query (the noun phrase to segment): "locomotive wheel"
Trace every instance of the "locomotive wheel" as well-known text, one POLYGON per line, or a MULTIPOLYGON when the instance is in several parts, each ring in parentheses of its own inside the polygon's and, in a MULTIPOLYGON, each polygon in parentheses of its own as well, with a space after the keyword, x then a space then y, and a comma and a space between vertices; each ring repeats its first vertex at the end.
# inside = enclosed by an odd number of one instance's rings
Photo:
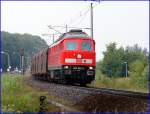
POLYGON ((65 84, 69 85, 73 85, 73 82, 69 80, 68 81, 67 79, 65 84))
POLYGON ((47 77, 49 82, 52 82, 52 80, 50 76, 51 75, 46 75, 49 77, 47 77))
POLYGON ((80 86, 85 87, 86 87, 86 83, 80 83, 80 86))

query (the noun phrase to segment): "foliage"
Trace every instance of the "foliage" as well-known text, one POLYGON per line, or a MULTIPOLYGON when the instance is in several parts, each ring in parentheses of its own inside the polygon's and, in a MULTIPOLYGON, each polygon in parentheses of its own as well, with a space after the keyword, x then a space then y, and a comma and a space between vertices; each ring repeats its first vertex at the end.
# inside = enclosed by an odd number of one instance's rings
MULTIPOLYGON (((104 74, 107 76, 114 76, 112 77, 117 76, 125 76, 126 69, 126 65, 127 63, 127 68, 129 72, 130 70, 130 69, 129 65, 133 63, 134 61, 138 60, 142 62, 144 66, 144 67, 148 65, 148 53, 146 49, 142 50, 137 44, 132 47, 127 46, 125 50, 123 47, 121 47, 117 49, 116 47, 116 43, 111 43, 105 47, 107 47, 107 48, 105 52, 103 52, 104 56, 103 60, 102 61, 98 63, 99 67, 99 68, 102 72, 104 74)), ((132 66, 134 67, 133 64, 132 66)), ((141 70, 143 70, 142 68, 141 70)))
POLYGON ((93 82, 94 86, 106 87, 120 89, 139 90, 148 90, 148 79, 149 67, 148 56, 149 56, 146 48, 143 49, 136 44, 132 47, 128 46, 125 48, 122 47, 118 48, 116 47, 116 43, 111 43, 108 45, 106 45, 106 50, 104 53, 103 51, 104 57, 101 61, 97 62, 96 72, 96 80, 93 82), (127 66, 128 74, 128 78, 119 78, 125 76, 126 70, 126 64, 127 66))
MULTIPOLYGON (((6 32, 2 31, 4 32, 1 32, 2 44, 2 51, 7 52, 10 56, 10 64, 12 68, 18 67, 19 69, 20 67, 20 51, 23 47, 24 51, 25 59, 25 67, 28 61, 28 64, 30 60, 32 55, 34 54, 42 48, 48 47, 47 46, 46 42, 39 37, 40 36, 35 36, 28 34, 24 34, 12 33, 14 34, 6 32)), ((6 54, 2 54, 2 67, 5 72, 8 67, 8 63, 6 62, 8 62, 7 58, 6 54)))
POLYGON ((144 63, 142 61, 138 60, 134 61, 130 66, 130 74, 132 81, 132 83, 136 85, 137 87, 144 88, 148 88, 148 64, 145 68, 144 65, 144 63))
MULTIPOLYGON (((54 100, 54 97, 49 96, 47 92, 41 91, 36 90, 36 89, 29 86, 24 83, 24 77, 21 75, 3 74, 2 77, 2 111, 5 112, 12 112, 16 113, 27 112, 38 112, 40 109, 40 104, 39 100, 40 96, 46 96, 47 100, 52 99, 54 100)), ((58 111, 61 110, 57 107, 51 104, 49 106, 49 104, 45 107, 49 110, 47 111, 58 111)))
POLYGON ((124 50, 121 46, 118 50, 116 47, 116 43, 109 43, 111 44, 107 45, 107 49, 104 53, 103 51, 104 57, 104 58, 102 62, 101 63, 101 67, 102 65, 101 69, 102 73, 107 74, 107 76, 121 76, 125 73, 123 72, 124 68, 124 63, 123 65, 124 61, 124 50))

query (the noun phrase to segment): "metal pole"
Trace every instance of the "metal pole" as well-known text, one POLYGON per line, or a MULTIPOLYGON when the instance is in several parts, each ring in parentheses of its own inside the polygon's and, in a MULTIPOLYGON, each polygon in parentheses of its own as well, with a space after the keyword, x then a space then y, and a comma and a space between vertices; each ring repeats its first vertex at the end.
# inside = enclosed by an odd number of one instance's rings
POLYGON ((10 69, 10 58, 9 54, 5 52, 8 56, 8 66, 10 69))
POLYGON ((24 48, 22 48, 21 50, 20 48, 21 61, 21 73, 24 74, 24 48))
POLYGON ((126 78, 127 76, 127 71, 128 73, 127 66, 127 61, 126 64, 126 78))
POLYGON ((53 44, 54 42, 54 33, 53 35, 53 44))
POLYGON ((125 76, 127 77, 128 74, 126 73, 128 72, 127 67, 127 62, 124 62, 126 66, 125 67, 125 76))
POLYGON ((93 40, 93 3, 91 3, 91 37, 93 40))
POLYGON ((68 26, 66 24, 66 33, 68 30, 68 26))
POLYGON ((22 65, 21 59, 21 55, 19 55, 20 59, 20 71, 21 69, 21 63, 22 65))
POLYGON ((22 56, 22 74, 24 74, 24 56, 22 56))

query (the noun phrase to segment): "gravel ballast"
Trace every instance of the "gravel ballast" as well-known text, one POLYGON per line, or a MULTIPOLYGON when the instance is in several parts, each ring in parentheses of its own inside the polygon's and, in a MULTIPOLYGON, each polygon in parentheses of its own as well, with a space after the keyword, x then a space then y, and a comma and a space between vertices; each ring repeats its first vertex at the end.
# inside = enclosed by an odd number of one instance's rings
POLYGON ((146 112, 148 109, 148 100, 144 100, 122 96, 106 94, 102 93, 94 93, 94 92, 82 89, 79 88, 74 86, 68 85, 64 85, 52 83, 46 81, 42 81, 36 80, 31 77, 26 77, 25 80, 26 83, 31 86, 35 88, 39 89, 43 91, 47 91, 49 94, 57 97, 63 99, 68 102, 71 107, 74 107, 82 111, 99 112, 146 112))

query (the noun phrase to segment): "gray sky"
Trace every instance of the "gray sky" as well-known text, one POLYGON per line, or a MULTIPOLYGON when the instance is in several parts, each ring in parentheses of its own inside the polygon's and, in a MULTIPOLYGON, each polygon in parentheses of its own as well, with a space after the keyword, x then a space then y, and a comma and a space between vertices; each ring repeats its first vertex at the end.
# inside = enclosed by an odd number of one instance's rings
MULTIPOLYGON (((74 1, 68 2, 63 2, 57 1, 59 2, 49 1, 25 1, 27 2, 19 1, 1 1, 1 24, 2 22, 1 28, 3 31, 7 31, 13 33, 29 33, 34 35, 38 35, 47 41, 48 44, 51 44, 52 39, 49 36, 45 37, 41 34, 50 34, 55 32, 49 29, 48 29, 47 25, 59 25, 66 26, 64 25, 79 27, 90 27, 90 11, 88 11, 91 2, 72 2, 74 1)), ((94 38, 96 42, 96 50, 97 56, 96 54, 97 61, 103 57, 102 52, 106 50, 106 44, 112 42, 116 42, 119 48, 121 46, 126 47, 127 45, 132 46, 137 43, 139 46, 149 48, 149 5, 148 1, 131 1, 102 1, 101 4, 94 2, 94 38)), ((90 35, 89 29, 84 31, 90 35)), ((61 32, 65 32, 65 29, 61 30, 61 32)), ((61 29, 55 28, 59 30, 61 29)))

